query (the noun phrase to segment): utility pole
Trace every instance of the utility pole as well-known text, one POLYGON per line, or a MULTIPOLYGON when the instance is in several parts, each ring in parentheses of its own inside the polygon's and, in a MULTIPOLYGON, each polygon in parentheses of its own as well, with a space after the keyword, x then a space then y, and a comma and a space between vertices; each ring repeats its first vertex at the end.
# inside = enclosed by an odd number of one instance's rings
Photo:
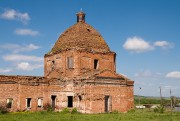
POLYGON ((171 87, 170 89, 170 93, 171 105, 171 113, 172 111, 172 107, 173 109, 172 103, 173 97, 171 95, 171 87))
POLYGON ((171 105, 171 121, 172 121, 172 100, 173 98, 171 96, 171 92, 172 94, 171 89, 170 87, 170 93, 171 105))
MULTIPOLYGON (((139 92, 139 107, 140 105, 140 90, 139 92)), ((138 88, 141 90, 141 87, 138 88)))
POLYGON ((160 89, 160 95, 161 103, 161 107, 163 105, 162 102, 162 97, 161 90, 161 86, 159 87, 160 89))

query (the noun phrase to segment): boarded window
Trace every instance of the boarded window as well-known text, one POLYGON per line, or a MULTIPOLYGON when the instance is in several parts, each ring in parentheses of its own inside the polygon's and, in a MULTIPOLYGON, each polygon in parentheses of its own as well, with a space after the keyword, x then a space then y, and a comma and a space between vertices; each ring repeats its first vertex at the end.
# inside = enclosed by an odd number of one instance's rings
POLYGON ((52 61, 51 60, 47 60, 46 67, 47 65, 47 70, 48 72, 52 70, 52 66, 51 68, 52 64, 52 61))
POLYGON ((61 57, 57 57, 56 59, 55 66, 56 69, 60 69, 63 68, 63 64, 62 59, 61 57))
POLYGON ((31 107, 31 98, 26 98, 26 108, 30 109, 31 107))
POLYGON ((68 57, 67 60, 67 65, 69 69, 74 68, 74 61, 73 57, 68 57))
POLYGON ((13 100, 12 98, 8 98, 7 100, 7 104, 6 107, 8 108, 12 108, 13 100))
POLYGON ((98 69, 99 63, 97 59, 94 59, 94 69, 98 69))
POLYGON ((85 57, 85 56, 81 58, 81 68, 86 69, 90 69, 91 65, 90 66, 91 62, 91 58, 89 57, 85 57))
POLYGON ((43 98, 38 98, 38 107, 43 107, 43 98))

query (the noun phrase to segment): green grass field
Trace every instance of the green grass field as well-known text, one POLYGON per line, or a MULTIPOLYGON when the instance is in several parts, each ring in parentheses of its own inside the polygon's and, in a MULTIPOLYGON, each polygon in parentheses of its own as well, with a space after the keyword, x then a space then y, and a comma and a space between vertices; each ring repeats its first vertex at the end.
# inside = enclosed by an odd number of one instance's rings
POLYGON ((0 114, 0 121, 180 121, 180 113, 174 112, 171 115, 171 112, 160 113, 156 113, 152 111, 139 109, 137 110, 135 110, 135 112, 122 113, 112 114, 73 114, 67 113, 69 114, 64 114, 57 112, 18 112, 14 113, 0 114))

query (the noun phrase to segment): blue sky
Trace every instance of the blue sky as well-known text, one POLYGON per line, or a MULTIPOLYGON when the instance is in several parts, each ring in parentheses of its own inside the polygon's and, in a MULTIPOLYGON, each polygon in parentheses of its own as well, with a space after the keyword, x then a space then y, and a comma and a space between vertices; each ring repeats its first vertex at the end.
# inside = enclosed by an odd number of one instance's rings
POLYGON ((43 58, 44 54, 51 50, 52 47, 62 32, 71 26, 76 23, 76 14, 82 8, 86 15, 86 22, 91 25, 102 34, 102 35, 111 49, 117 53, 117 72, 125 75, 136 82, 134 89, 136 95, 155 96, 159 96, 159 87, 162 87, 162 95, 168 97, 170 89, 172 90, 172 95, 176 96, 180 96, 180 58, 179 54, 180 50, 180 0, 75 0, 33 0, 29 1, 21 0, 0 0, 0 74, 7 75, 34 75, 43 76, 43 58), (143 88, 140 91, 139 87, 143 88))

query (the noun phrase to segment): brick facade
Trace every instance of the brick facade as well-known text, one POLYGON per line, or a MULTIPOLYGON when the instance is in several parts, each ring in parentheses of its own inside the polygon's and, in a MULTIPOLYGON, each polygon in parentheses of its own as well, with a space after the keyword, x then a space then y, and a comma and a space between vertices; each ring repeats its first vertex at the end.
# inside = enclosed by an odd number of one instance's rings
POLYGON ((77 108, 78 111, 84 113, 96 113, 111 112, 116 110, 122 112, 126 112, 129 110, 134 108, 134 92, 133 88, 134 82, 130 80, 122 75, 116 73, 116 53, 111 51, 106 43, 100 34, 93 28, 85 22, 85 15, 82 11, 77 14, 77 23, 65 31, 58 39, 51 51, 44 56, 44 77, 26 76, 12 76, 0 75, 0 106, 8 106, 9 111, 28 110, 33 111, 42 110, 49 103, 55 110, 60 111, 64 108, 77 108))

